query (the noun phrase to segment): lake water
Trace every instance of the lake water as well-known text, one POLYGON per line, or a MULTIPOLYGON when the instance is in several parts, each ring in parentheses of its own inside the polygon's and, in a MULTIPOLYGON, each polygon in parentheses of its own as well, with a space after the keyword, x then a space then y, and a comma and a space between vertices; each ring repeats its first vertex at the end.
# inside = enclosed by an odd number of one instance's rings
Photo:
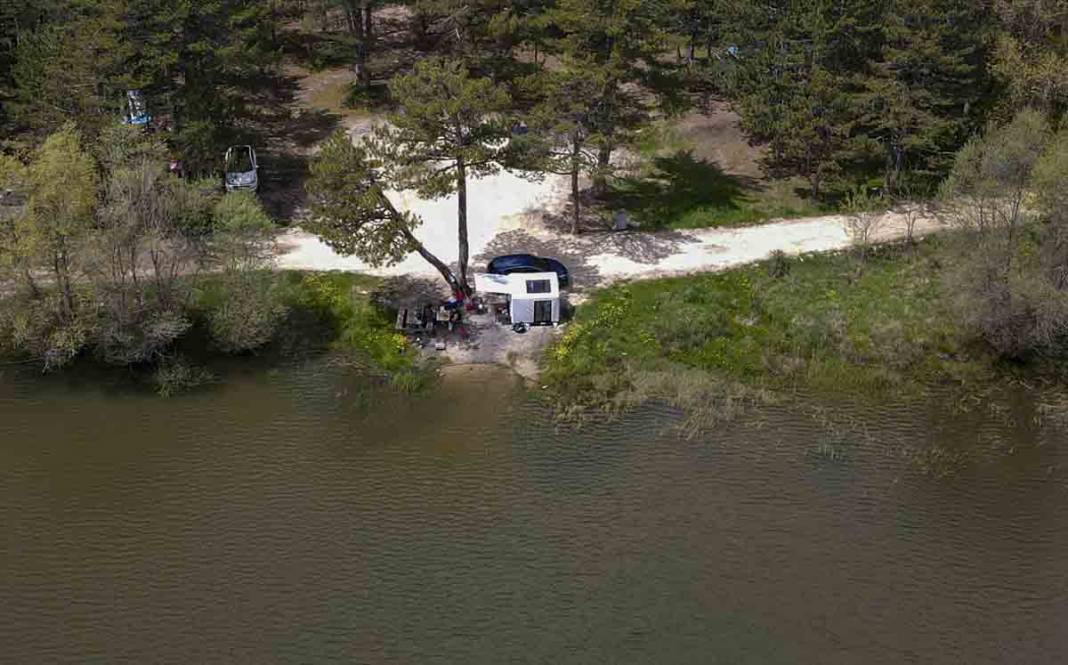
POLYGON ((1033 403, 1009 399, 962 414, 933 399, 921 406, 768 408, 694 439, 678 436, 669 411, 649 409, 609 423, 558 429, 547 409, 505 373, 480 371, 453 378, 432 394, 415 398, 361 392, 360 381, 321 358, 270 372, 246 371, 207 391, 166 401, 110 381, 64 377, 33 378, 8 372, 0 380, 0 661, 7 663, 99 662, 180 663, 352 662, 357 663, 887 663, 1068 663, 1068 472, 1064 429, 1036 422, 1033 403))

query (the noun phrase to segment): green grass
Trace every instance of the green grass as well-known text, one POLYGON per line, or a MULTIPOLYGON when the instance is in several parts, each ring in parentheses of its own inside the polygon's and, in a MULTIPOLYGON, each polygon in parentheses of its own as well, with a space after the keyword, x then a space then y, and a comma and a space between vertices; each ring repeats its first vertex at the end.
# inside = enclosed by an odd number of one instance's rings
POLYGON ((689 382, 699 375, 717 383, 764 390, 857 395, 918 395, 934 383, 972 385, 990 380, 992 363, 986 353, 961 333, 944 297, 941 274, 948 256, 937 241, 929 240, 914 249, 883 248, 863 264, 846 254, 812 256, 776 261, 787 273, 777 278, 771 262, 722 273, 630 283, 602 290, 583 306, 561 340, 546 354, 545 375, 564 405, 609 406, 672 392, 672 401, 691 401, 678 386, 660 380, 653 392, 641 387, 651 375, 677 374, 689 382))
MULTIPOLYGON (((387 376, 392 384, 405 390, 414 390, 424 385, 430 374, 421 364, 417 352, 404 337, 394 330, 392 314, 373 302, 371 296, 382 282, 379 278, 352 273, 332 272, 305 272, 288 271, 269 274, 278 281, 283 301, 291 311, 289 325, 299 329, 298 334, 321 336, 336 350, 347 355, 354 364, 374 373, 387 376)), ((201 281, 197 293, 197 306, 201 309, 211 309, 225 296, 223 281, 209 277, 201 281)))
POLYGON ((394 331, 392 315, 371 301, 370 295, 381 281, 377 278, 350 273, 303 273, 290 272, 281 274, 288 286, 292 305, 319 313, 333 324, 335 335, 334 345, 337 349, 355 354, 357 360, 369 362, 369 368, 386 374, 394 385, 407 391, 422 387, 429 375, 421 364, 417 353, 404 336, 394 331))
POLYGON ((369 89, 364 89, 354 83, 350 83, 345 86, 341 103, 345 108, 359 111, 369 114, 391 109, 392 100, 388 86, 381 84, 372 84, 369 89))
POLYGON ((661 121, 641 132, 632 148, 639 158, 639 165, 628 175, 612 180, 604 202, 610 210, 625 209, 643 228, 651 230, 676 230, 748 226, 773 220, 815 216, 838 212, 849 189, 844 183, 833 186, 817 201, 809 195, 809 183, 802 177, 775 180, 739 176, 725 172, 719 164, 695 156, 693 140, 685 137, 678 127, 667 121, 661 121))
POLYGON ((801 196, 797 181, 774 181, 766 183, 751 183, 723 172, 716 164, 695 158, 692 152, 680 149, 672 154, 650 157, 648 165, 637 175, 615 180, 606 200, 610 208, 627 210, 645 229, 689 229, 751 225, 772 219, 818 215, 827 209, 801 196))

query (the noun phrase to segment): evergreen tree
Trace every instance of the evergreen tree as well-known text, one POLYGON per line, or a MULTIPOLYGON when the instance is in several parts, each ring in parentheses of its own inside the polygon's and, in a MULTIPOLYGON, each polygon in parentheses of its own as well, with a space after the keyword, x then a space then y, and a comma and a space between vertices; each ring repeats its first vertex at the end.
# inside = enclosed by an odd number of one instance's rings
POLYGON ((457 194, 458 203, 457 218, 458 228, 459 281, 465 293, 471 292, 468 280, 467 177, 482 177, 499 172, 502 148, 508 139, 510 124, 504 114, 510 106, 510 98, 507 92, 488 78, 471 77, 462 62, 434 59, 419 61, 411 74, 397 77, 389 84, 392 97, 402 110, 389 116, 389 124, 376 129, 372 143, 373 153, 385 163, 393 185, 400 189, 416 189, 422 196, 436 198, 457 194))
POLYGON ((595 174, 598 169, 598 148, 602 140, 590 102, 600 91, 601 82, 594 73, 566 66, 558 69, 545 70, 531 80, 539 101, 526 116, 530 131, 513 142, 517 149, 520 165, 534 172, 545 172, 569 176, 571 204, 571 232, 577 234, 581 219, 581 201, 580 178, 583 174, 595 174))
POLYGON ((817 3, 780 2, 782 6, 737 4, 731 8, 739 33, 748 33, 753 46, 741 52, 742 66, 733 92, 744 126, 755 139, 769 143, 769 150, 765 162, 767 170, 774 177, 800 175, 807 179, 814 197, 821 196, 828 181, 844 171, 849 163, 863 159, 864 144, 854 139, 853 128, 856 118, 853 102, 853 73, 864 64, 866 27, 858 22, 849 2, 836 4, 823 0, 817 3))
POLYGON ((24 40, 34 31, 42 27, 43 23, 54 18, 58 9, 56 0, 7 0, 0 4, 0 138, 3 138, 4 126, 8 120, 6 106, 14 94, 13 66, 16 61, 16 55, 24 40))
POLYGON ((208 171, 229 139, 237 120, 246 114, 248 91, 261 84, 260 69, 273 62, 269 17, 270 7, 256 0, 128 0, 124 35, 134 53, 129 62, 128 75, 135 85, 145 89, 152 110, 170 112, 175 142, 188 168, 195 172, 208 171))
POLYGON ((801 2, 783 1, 765 4, 726 3, 735 38, 757 46, 741 50, 740 73, 732 92, 746 128, 755 139, 769 143, 767 166, 772 175, 803 175, 817 197, 837 174, 849 174, 854 182, 879 172, 888 190, 898 190, 905 170, 923 185, 934 182, 948 171, 952 154, 980 126, 989 89, 985 63, 988 28, 983 8, 968 0, 893 0, 889 3, 874 3, 867 0, 801 2))
POLYGON ((558 34, 555 46, 566 69, 583 72, 589 81, 596 81, 595 92, 586 100, 590 122, 598 138, 598 167, 594 180, 594 191, 604 192, 614 149, 626 141, 633 131, 647 123, 654 109, 650 95, 658 93, 666 100, 674 88, 660 59, 671 40, 668 30, 673 12, 683 6, 676 0, 559 0, 545 15, 552 30, 558 34))
POLYGON ((993 68, 1007 93, 1001 108, 1004 115, 1025 105, 1041 109, 1055 122, 1059 122, 1068 110, 1068 4, 1060 0, 996 0, 994 4, 1001 29, 997 41, 996 55, 993 60, 993 68))
POLYGON ((311 176, 307 185, 311 207, 311 220, 306 226, 340 254, 356 256, 373 266, 391 265, 401 261, 409 252, 417 252, 436 268, 453 291, 463 291, 462 285, 450 268, 418 241, 413 231, 422 221, 410 213, 398 211, 385 193, 388 186, 383 179, 383 165, 362 145, 355 145, 344 132, 336 132, 324 145, 310 167, 311 176))
POLYGON ((433 36, 422 36, 421 43, 434 45, 437 50, 446 53, 450 58, 464 61, 471 72, 490 77, 499 82, 512 81, 530 70, 529 63, 522 62, 517 56, 517 51, 526 40, 540 44, 543 24, 542 13, 549 3, 542 0, 416 0, 413 7, 418 20, 425 30, 433 32, 433 36))
POLYGON ((85 131, 93 133, 118 119, 126 83, 124 64, 131 53, 122 37, 122 0, 102 0, 98 2, 71 2, 59 19, 41 22, 33 32, 20 33, 12 71, 16 91, 11 106, 18 123, 38 134, 55 131, 67 122, 75 122, 85 131))
POLYGON ((375 38, 374 12, 377 3, 372 0, 335 0, 345 14, 345 23, 350 34, 356 41, 356 57, 354 66, 359 86, 365 91, 371 89, 372 77, 369 62, 373 49, 375 38))
POLYGON ((859 78, 862 91, 860 97, 868 115, 862 120, 862 131, 881 146, 885 161, 884 178, 887 189, 892 192, 898 189, 903 171, 908 170, 921 184, 935 182, 949 170, 952 154, 979 126, 982 120, 982 100, 990 92, 983 66, 986 37, 985 16, 970 0, 896 0, 882 18, 882 47, 859 78))

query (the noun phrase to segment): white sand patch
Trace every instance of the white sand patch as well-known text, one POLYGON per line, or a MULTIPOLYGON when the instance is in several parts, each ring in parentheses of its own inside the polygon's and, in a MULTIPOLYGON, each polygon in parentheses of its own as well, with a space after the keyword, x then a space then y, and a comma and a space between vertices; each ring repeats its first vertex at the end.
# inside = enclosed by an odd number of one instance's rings
MULTIPOLYGON (((565 179, 556 176, 533 182, 503 171, 497 175, 469 183, 469 235, 471 258, 486 254, 525 251, 561 259, 571 270, 575 287, 580 290, 624 279, 638 279, 727 269, 768 258, 775 250, 791 255, 847 249, 852 243, 846 216, 837 215, 772 222, 764 225, 731 229, 710 229, 648 233, 635 231, 594 233, 572 236, 547 230, 539 221, 543 212, 556 212, 565 197, 565 179)), ((396 266, 373 270, 357 259, 339 256, 314 236, 295 229, 282 235, 277 266, 284 269, 361 271, 384 276, 412 275, 438 278, 433 268, 414 253, 396 266)), ((410 192, 390 195, 397 206, 421 215, 425 223, 416 232, 430 250, 449 263, 457 260, 456 196, 427 201, 410 192)), ((905 216, 895 212, 882 213, 872 240, 880 243, 905 237, 905 216)), ((916 223, 915 233, 918 237, 944 227, 935 217, 924 217, 916 223)), ((482 267, 476 263, 470 267, 475 272, 482 267)))
MULTIPOLYGON (((494 238, 507 231, 523 228, 527 215, 550 206, 563 183, 561 177, 552 176, 540 181, 531 181, 504 170, 496 175, 468 182, 468 218, 469 250, 472 257, 479 255, 494 238)), ((281 269, 358 271, 384 276, 409 275, 437 276, 436 270, 414 253, 392 267, 373 269, 359 259, 338 255, 314 235, 295 229, 287 232, 279 239, 280 253, 275 264, 281 269)), ((413 192, 389 193, 390 198, 399 209, 413 212, 422 218, 423 224, 414 232, 430 251, 447 263, 455 263, 458 257, 457 220, 457 199, 456 195, 434 200, 423 199, 413 192)))
POLYGON ((597 267, 600 278, 607 281, 630 278, 677 274, 725 269, 766 259, 776 250, 792 255, 829 251, 849 247, 850 239, 843 220, 836 217, 823 217, 811 219, 779 222, 765 225, 735 229, 715 229, 684 232, 678 242, 678 250, 651 264, 633 260, 617 253, 608 252, 591 255, 589 261, 597 267))

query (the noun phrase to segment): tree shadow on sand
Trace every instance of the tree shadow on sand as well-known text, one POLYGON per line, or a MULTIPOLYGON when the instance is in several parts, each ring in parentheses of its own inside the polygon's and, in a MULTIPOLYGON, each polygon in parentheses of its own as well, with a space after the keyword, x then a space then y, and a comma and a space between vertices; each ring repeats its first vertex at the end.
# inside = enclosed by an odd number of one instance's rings
POLYGON ((562 262, 570 272, 573 288, 578 290, 599 285, 605 280, 600 269, 590 258, 600 254, 612 254, 637 263, 652 264, 683 251, 684 245, 696 242, 691 236, 677 232, 650 233, 640 232, 605 232, 575 236, 565 235, 549 238, 537 237, 522 229, 501 233, 492 240, 481 253, 474 257, 474 271, 482 270, 493 257, 506 254, 525 253, 554 258, 562 262))
POLYGON ((428 303, 437 304, 449 295, 449 290, 442 279, 407 275, 384 278, 379 286, 371 293, 370 298, 373 303, 386 309, 396 309, 400 307, 419 308, 428 303))
POLYGON ((741 209, 747 195, 757 187, 752 179, 727 174, 715 163, 695 158, 692 151, 679 151, 671 155, 654 158, 651 173, 634 176, 626 176, 616 179, 611 190, 603 199, 602 205, 614 210, 627 210, 644 228, 653 229, 667 228, 680 221, 686 215, 700 210, 728 215, 741 209))
POLYGON ((308 159, 314 148, 340 126, 341 116, 323 110, 306 108, 299 103, 297 95, 300 88, 300 80, 296 76, 280 74, 264 74, 253 103, 247 104, 238 131, 239 140, 256 146, 260 166, 260 197, 270 215, 283 222, 291 220, 304 205, 306 198, 304 186, 308 170, 308 159))

